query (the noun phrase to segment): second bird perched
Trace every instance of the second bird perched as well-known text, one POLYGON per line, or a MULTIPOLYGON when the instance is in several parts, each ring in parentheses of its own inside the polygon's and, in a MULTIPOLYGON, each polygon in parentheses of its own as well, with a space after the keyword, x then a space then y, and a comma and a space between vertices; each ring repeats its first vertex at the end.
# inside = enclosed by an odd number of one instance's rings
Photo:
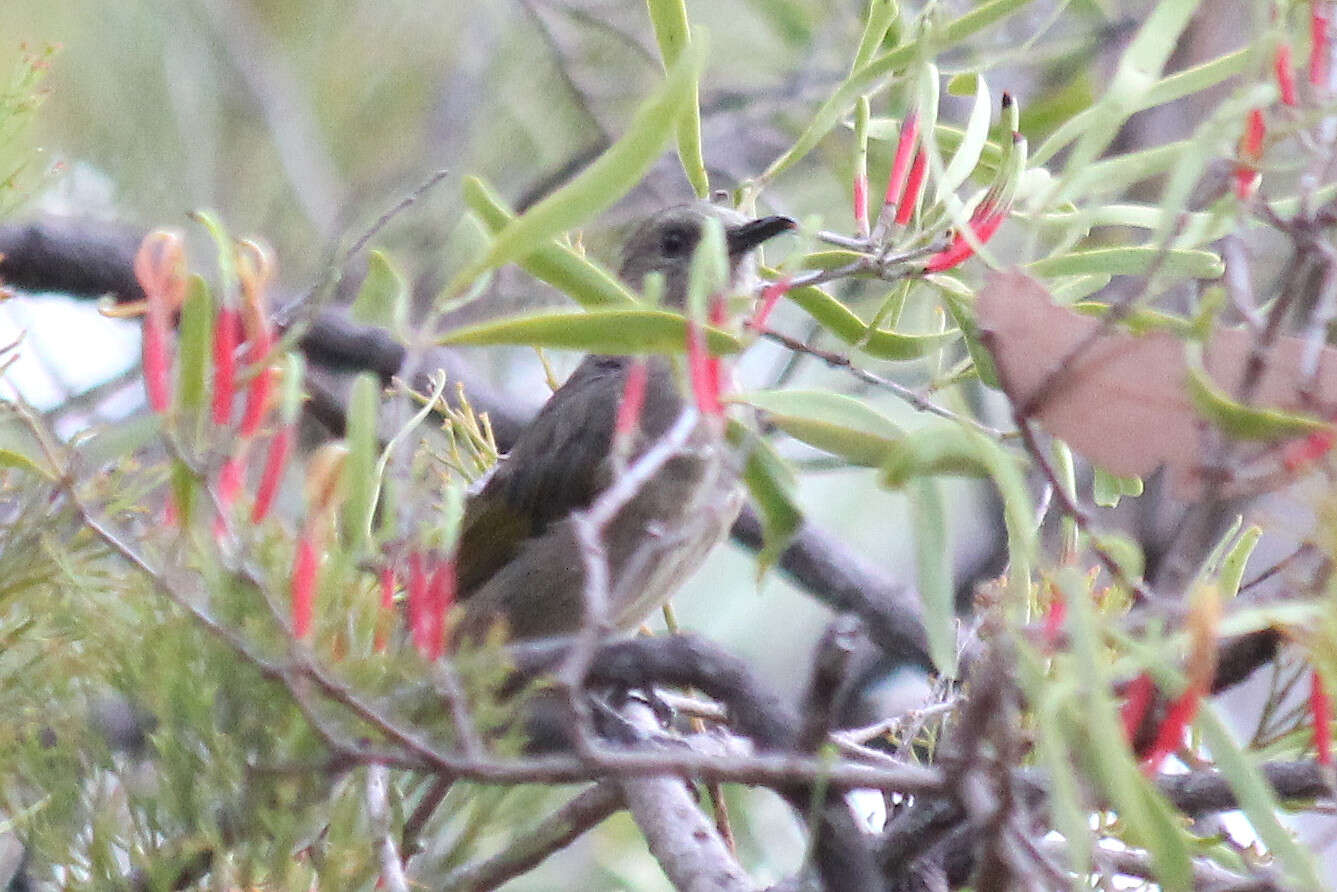
MULTIPOLYGON (((458 597, 465 610, 457 635, 475 639, 500 622, 514 639, 575 632, 584 617, 585 571, 571 514, 587 509, 614 480, 613 444, 615 421, 633 357, 593 354, 585 358, 563 386, 555 392, 484 485, 466 504, 458 551, 458 597)), ((684 446, 641 488, 604 529, 603 543, 609 570, 608 620, 618 629, 631 629, 667 598, 724 536, 742 504, 737 464, 728 453, 718 428, 702 419, 684 446)), ((634 232, 624 249, 620 275, 638 290, 651 272, 663 275, 665 305, 680 310, 686 302, 691 261, 710 217, 721 220, 735 290, 755 280, 754 248, 795 225, 783 216, 751 220, 730 209, 702 202, 672 207, 651 217, 634 232)), ((684 410, 683 388, 670 357, 649 357, 644 403, 630 457, 633 461, 667 432, 684 410)))

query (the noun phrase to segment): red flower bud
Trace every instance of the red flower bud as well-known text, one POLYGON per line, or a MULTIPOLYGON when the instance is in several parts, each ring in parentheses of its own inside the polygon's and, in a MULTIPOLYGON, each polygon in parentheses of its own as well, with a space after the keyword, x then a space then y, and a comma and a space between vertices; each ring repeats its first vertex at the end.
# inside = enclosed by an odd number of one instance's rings
POLYGON ((230 423, 235 389, 235 358, 240 322, 237 310, 225 305, 219 309, 214 325, 213 348, 214 382, 212 400, 212 419, 214 424, 221 427, 230 423))
POLYGON ((926 152, 921 148, 916 154, 909 175, 904 192, 898 205, 895 220, 898 225, 906 225, 910 220, 917 205, 923 184, 926 167, 926 152))
POLYGON ((687 324, 687 349, 690 383, 698 408, 704 416, 723 416, 723 407, 720 401, 718 363, 712 363, 713 357, 708 353, 703 329, 696 320, 688 319, 687 324))
POLYGON ((265 464, 263 469, 251 515, 252 524, 257 524, 263 521, 270 511, 285 470, 292 446, 294 431, 292 425, 285 425, 276 432, 270 441, 265 464))
POLYGON ((1150 675, 1144 672, 1136 677, 1129 685, 1125 693, 1125 701, 1120 712, 1126 740, 1131 745, 1135 743, 1155 694, 1155 687, 1150 675))
POLYGON ((777 281, 770 283, 763 289, 760 300, 760 306, 752 319, 747 322, 748 327, 761 331, 765 330, 769 316, 780 299, 785 294, 792 288, 792 282, 790 277, 786 276, 777 281))
POLYGON ((1144 772, 1150 777, 1158 773, 1166 757, 1174 753, 1183 745, 1185 733, 1195 717, 1201 702, 1202 689, 1192 684, 1183 694, 1172 703, 1158 730, 1154 743, 1146 755, 1143 765, 1144 772))
MULTIPOLYGON (((925 273, 936 273, 955 267, 973 255, 975 251, 974 245, 960 232, 956 232, 947 248, 929 257, 925 266, 925 273)), ((986 243, 995 233, 1008 214, 1005 209, 994 210, 986 198, 972 216, 969 225, 976 238, 981 244, 986 243)))
POLYGON ((615 438, 628 438, 637 427, 643 406, 648 375, 648 366, 643 358, 633 360, 628 370, 617 412, 615 424, 615 438))
POLYGON ((1295 75, 1290 44, 1283 42, 1277 48, 1274 60, 1274 70, 1280 93, 1282 104, 1293 107, 1297 105, 1297 94, 1295 82, 1295 75))
POLYGON ((299 639, 304 639, 309 635, 313 617, 314 599, 319 560, 313 539, 312 531, 305 529, 298 539, 292 578, 291 602, 293 634, 299 639))
POLYGON ((1333 763, 1332 752, 1332 736, 1331 732, 1332 718, 1331 703, 1320 674, 1316 670, 1311 673, 1310 712, 1314 730, 1314 744, 1319 764, 1330 767, 1333 763))

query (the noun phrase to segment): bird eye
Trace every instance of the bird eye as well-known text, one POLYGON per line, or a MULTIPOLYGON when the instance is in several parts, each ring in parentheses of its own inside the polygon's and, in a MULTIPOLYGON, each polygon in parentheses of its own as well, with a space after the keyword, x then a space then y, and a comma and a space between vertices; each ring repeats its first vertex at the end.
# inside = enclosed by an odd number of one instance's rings
POLYGON ((662 254, 667 257, 680 257, 688 252, 690 245, 690 239, 687 233, 679 228, 670 228, 661 233, 660 246, 662 254))

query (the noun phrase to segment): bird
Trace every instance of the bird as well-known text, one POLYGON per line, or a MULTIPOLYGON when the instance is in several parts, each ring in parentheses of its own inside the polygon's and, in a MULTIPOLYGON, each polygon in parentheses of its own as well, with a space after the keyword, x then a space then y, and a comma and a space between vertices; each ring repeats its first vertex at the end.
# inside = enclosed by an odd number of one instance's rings
MULTIPOLYGON (((593 354, 586 357, 515 440, 511 449, 465 504, 456 554, 457 602, 463 608, 455 626, 455 639, 480 641, 499 627, 510 641, 575 633, 585 617, 585 567, 572 515, 589 508, 617 477, 614 437, 616 415, 635 356, 593 354)), ((602 542, 609 572, 607 623, 617 632, 635 628, 676 589, 726 533, 743 504, 738 462, 726 445, 717 418, 702 417, 681 449, 660 468, 603 528, 602 542)), ((619 276, 638 291, 652 272, 663 276, 663 304, 680 310, 686 304, 690 266, 709 218, 721 221, 735 292, 757 281, 755 248, 796 225, 788 217, 770 216, 753 219, 722 205, 701 201, 667 208, 642 221, 624 245, 619 276)), ((685 407, 684 390, 672 356, 649 356, 638 433, 625 460, 633 462, 673 426, 685 407)))

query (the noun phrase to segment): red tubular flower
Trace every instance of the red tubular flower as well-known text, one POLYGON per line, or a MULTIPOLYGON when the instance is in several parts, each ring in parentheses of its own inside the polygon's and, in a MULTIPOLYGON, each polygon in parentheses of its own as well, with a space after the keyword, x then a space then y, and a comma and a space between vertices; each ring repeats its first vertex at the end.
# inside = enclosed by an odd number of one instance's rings
POLYGON ((257 524, 263 521, 270 511, 283 476, 291 452, 294 433, 292 425, 284 425, 274 435, 270 441, 265 462, 251 514, 252 523, 257 524))
MULTIPOLYGON (((247 400, 239 434, 244 438, 250 438, 255 436, 273 404, 274 383, 277 376, 275 368, 267 363, 258 367, 247 391, 247 400)), ((269 353, 272 347, 272 337, 268 337, 262 342, 258 340, 251 341, 248 350, 248 363, 262 361, 269 353)))
POLYGON ((869 231, 868 202, 868 181, 866 171, 861 171, 855 175, 853 182, 853 207, 856 226, 859 233, 866 236, 869 231))
POLYGON ((1132 681, 1125 692, 1125 700, 1120 712, 1126 740, 1132 745, 1136 743, 1138 735, 1155 695, 1155 687, 1150 675, 1144 672, 1132 681))
POLYGON ((292 580, 292 622, 294 635, 300 640, 306 638, 310 632, 313 614, 315 589, 319 562, 312 533, 309 529, 304 530, 297 543, 292 580))
POLYGON ((1328 77, 1329 56, 1331 51, 1329 34, 1330 8, 1328 0, 1310 0, 1310 33, 1311 39, 1308 76, 1309 83, 1314 87, 1320 89, 1326 88, 1328 77))
POLYGON ((1337 431, 1325 430, 1315 432, 1303 438, 1289 442, 1282 447, 1282 463, 1287 472, 1294 472, 1302 469, 1318 460, 1331 450, 1337 437, 1337 431))
POLYGON ((136 277, 146 296, 146 310, 143 323, 142 346, 142 361, 147 397, 151 410, 160 414, 169 410, 171 399, 170 371, 171 361, 169 347, 172 318, 183 302, 185 293, 185 255, 181 236, 164 230, 157 230, 146 236, 140 246, 133 263, 136 277))
MULTIPOLYGON (((936 273, 955 267, 973 255, 975 251, 974 245, 960 232, 956 232, 948 247, 930 256, 925 265, 925 273, 936 273)), ((1007 209, 995 209, 987 196, 971 217, 969 225, 979 243, 986 243, 995 233, 1007 216, 1007 209)))
POLYGON ((790 277, 786 276, 779 280, 766 285, 761 294, 760 305, 754 316, 747 323, 748 327, 761 331, 766 329, 768 319, 781 297, 791 289, 792 281, 790 277))
POLYGON ((1172 754, 1182 746, 1186 731, 1196 715, 1201 702, 1203 690, 1195 685, 1190 687, 1178 698, 1171 705, 1157 732, 1155 740, 1144 759, 1143 770, 1150 777, 1158 773, 1166 757, 1172 754))
POLYGON ((1333 765, 1331 728, 1332 722, 1331 703, 1320 674, 1316 670, 1311 673, 1310 712, 1314 730, 1314 744, 1319 764, 1325 766, 1333 765))
POLYGON ((636 358, 630 365, 617 412, 615 424, 615 438, 629 438, 638 425, 644 402, 648 373, 648 363, 642 358, 636 358))
POLYGON ((1051 649, 1056 646, 1061 636, 1066 615, 1066 600, 1061 592, 1056 592, 1044 616, 1043 630, 1044 640, 1051 649))
POLYGON ((1297 105, 1297 95, 1291 49, 1289 43, 1283 42, 1277 48, 1274 59, 1274 70, 1280 93, 1282 104, 1293 107, 1297 105))
POLYGON ((720 400, 718 366, 712 364, 712 358, 708 352, 704 333, 701 324, 690 318, 687 322, 687 351, 690 383, 698 408, 703 415, 719 417, 723 415, 723 407, 720 400))
POLYGON ((242 438, 249 438, 255 435, 271 407, 272 394, 276 375, 269 365, 269 356, 274 344, 273 328, 268 315, 266 289, 267 284, 272 275, 273 261, 268 251, 256 243, 247 241, 238 244, 238 276, 245 299, 242 319, 247 341, 247 362, 255 375, 248 386, 246 405, 240 429, 242 438))
POLYGON ((142 362, 149 407, 155 412, 161 414, 166 412, 170 406, 171 398, 169 375, 171 361, 169 355, 167 326, 151 312, 145 316, 142 337, 142 362))
POLYGON ((898 207, 904 191, 912 154, 917 145, 919 128, 919 118, 917 110, 913 110, 908 113, 903 121, 884 197, 884 207, 898 207))
POLYGON ((1252 109, 1246 118, 1246 127, 1239 146, 1239 155, 1241 160, 1236 166, 1234 172, 1234 191, 1240 200, 1247 201, 1257 190, 1261 177, 1258 166, 1262 156, 1263 143, 1266 135, 1266 123, 1261 109, 1252 109))
POLYGON ((456 575, 454 559, 441 559, 435 568, 429 585, 428 600, 430 611, 426 624, 426 637, 424 657, 429 660, 437 660, 443 655, 445 640, 445 615, 454 603, 456 575))
POLYGON ((427 627, 431 613, 429 601, 429 577, 425 566, 423 553, 415 548, 408 556, 409 570, 407 593, 408 623, 413 644, 420 654, 426 655, 428 638, 430 631, 427 627))
POLYGON ((926 167, 926 152, 921 148, 916 154, 906 184, 905 190, 897 207, 895 222, 899 225, 906 225, 910 220, 916 207, 923 184, 926 167))
POLYGON ((240 325, 238 310, 225 304, 219 309, 214 325, 212 350, 214 370, 214 383, 212 399, 212 419, 214 424, 221 427, 230 423, 235 389, 235 356, 240 325))
POLYGON ((381 571, 380 582, 379 610, 375 626, 374 649, 376 653, 383 653, 387 650, 389 629, 394 613, 394 603, 393 599, 396 580, 395 567, 388 561, 381 571))

